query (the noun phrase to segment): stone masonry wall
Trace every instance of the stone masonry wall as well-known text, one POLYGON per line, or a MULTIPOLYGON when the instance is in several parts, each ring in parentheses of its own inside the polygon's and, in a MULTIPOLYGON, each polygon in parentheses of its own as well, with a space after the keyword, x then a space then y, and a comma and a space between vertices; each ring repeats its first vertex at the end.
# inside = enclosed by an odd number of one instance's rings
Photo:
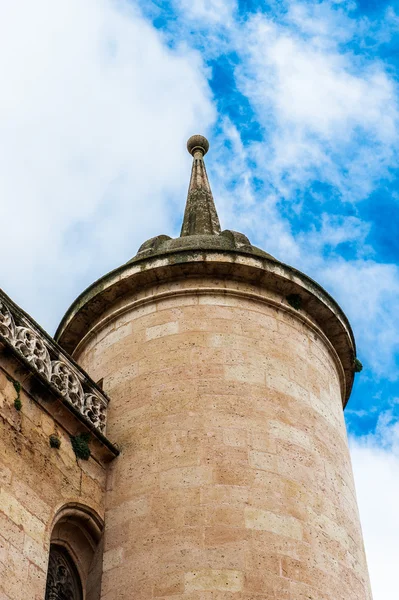
POLYGON ((91 457, 88 461, 77 460, 66 432, 38 403, 29 395, 24 387, 24 380, 29 379, 29 374, 22 369, 16 370, 13 362, 2 355, 0 371, 0 600, 44 600, 50 538, 55 515, 63 506, 86 505, 101 517, 104 512, 105 469, 91 457), (20 412, 13 406, 17 393, 12 380, 22 383, 20 398, 22 406, 20 412), (61 440, 61 449, 50 448, 49 436, 55 432, 61 440))
MULTIPOLYGON (((102 600, 180 599, 187 600, 367 600, 371 599, 343 415, 339 365, 326 338, 292 309, 247 297, 252 290, 240 282, 187 280, 173 284, 173 296, 160 298, 168 286, 147 290, 145 303, 115 317, 92 337, 75 358, 95 379, 104 378, 104 389, 113 399, 108 416, 108 434, 121 448, 121 455, 111 466, 108 483, 102 591, 102 600)), ((267 299, 268 290, 258 291, 267 299)))

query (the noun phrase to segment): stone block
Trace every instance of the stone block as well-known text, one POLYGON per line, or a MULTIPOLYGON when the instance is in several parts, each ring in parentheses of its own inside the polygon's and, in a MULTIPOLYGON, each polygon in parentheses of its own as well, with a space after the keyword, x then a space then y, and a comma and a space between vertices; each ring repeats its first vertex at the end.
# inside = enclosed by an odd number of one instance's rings
POLYGON ((158 579, 154 585, 154 597, 156 598, 160 597, 164 598, 167 597, 180 596, 180 594, 184 593, 184 577, 182 573, 178 572, 165 575, 162 578, 158 579))
POLYGON ((234 593, 242 591, 244 578, 242 572, 234 570, 222 570, 208 569, 206 570, 193 571, 185 573, 185 591, 189 592, 194 591, 201 591, 212 590, 226 591, 234 593))
POLYGON ((275 454, 271 454, 266 452, 256 451, 252 451, 249 453, 249 457, 250 465, 255 469, 259 469, 267 471, 274 472, 278 471, 279 457, 275 454))
POLYGON ((223 432, 223 442, 227 445, 232 446, 236 446, 247 447, 248 433, 245 429, 225 429, 223 432))
POLYGON ((35 540, 39 541, 43 539, 45 527, 44 523, 26 509, 15 497, 8 493, 4 489, 0 489, 0 505, 3 511, 15 525, 23 527, 24 531, 35 540))
POLYGON ((214 480, 216 484, 235 486, 249 486, 254 483, 255 473, 247 467, 233 464, 226 461, 225 463, 220 463, 215 469, 215 473, 214 480))
POLYGON ((280 535, 299 540, 303 538, 303 526, 298 520, 288 515, 280 515, 267 511, 252 507, 247 507, 245 511, 245 526, 249 529, 265 530, 280 535))
POLYGON ((33 563, 40 569, 44 572, 47 572, 48 558, 48 548, 43 548, 43 543, 39 543, 33 539, 26 535, 25 534, 23 553, 26 558, 33 563))
POLYGON ((120 547, 118 548, 114 548, 105 552, 103 558, 103 571, 105 572, 116 567, 120 566, 123 562, 124 549, 120 547))
POLYGON ((265 370, 251 365, 227 365, 225 368, 225 376, 228 381, 230 380, 242 382, 247 383, 263 384, 265 381, 265 370))
POLYGON ((208 484, 212 482, 213 475, 213 471, 212 467, 203 465, 201 466, 186 467, 170 469, 160 474, 160 481, 161 489, 172 487, 196 487, 208 484))
POLYGON ((251 533, 246 529, 234 527, 235 528, 216 524, 210 527, 206 527, 205 532, 205 546, 211 548, 228 546, 229 545, 237 546, 238 545, 243 549, 247 541, 251 539, 251 533))
POLYGON ((244 513, 243 507, 237 507, 225 505, 222 505, 217 507, 213 506, 207 508, 206 515, 207 513, 206 521, 207 525, 221 526, 225 526, 237 528, 245 528, 244 513))
POLYGON ((166 336, 168 336, 179 333, 179 323, 175 321, 176 322, 169 322, 158 325, 155 325, 146 329, 146 339, 149 340, 166 336))

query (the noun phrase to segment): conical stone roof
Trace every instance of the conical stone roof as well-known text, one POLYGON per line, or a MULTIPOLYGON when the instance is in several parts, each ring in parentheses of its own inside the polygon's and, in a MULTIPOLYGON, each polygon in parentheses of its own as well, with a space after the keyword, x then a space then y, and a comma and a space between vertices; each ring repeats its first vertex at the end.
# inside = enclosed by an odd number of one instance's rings
POLYGON ((136 256, 128 262, 132 263, 147 257, 187 250, 210 250, 237 251, 247 253, 266 258, 273 259, 271 255, 252 245, 249 240, 244 234, 230 230, 222 231, 206 170, 204 158, 209 148, 209 142, 204 136, 194 135, 187 141, 187 149, 193 157, 192 169, 180 238, 172 238, 166 235, 159 235, 144 242, 140 247, 136 256))

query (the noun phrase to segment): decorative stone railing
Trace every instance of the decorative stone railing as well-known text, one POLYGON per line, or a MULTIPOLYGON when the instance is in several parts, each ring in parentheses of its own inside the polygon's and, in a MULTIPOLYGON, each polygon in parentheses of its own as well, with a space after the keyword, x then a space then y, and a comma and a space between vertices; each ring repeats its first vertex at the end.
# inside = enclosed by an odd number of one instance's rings
POLYGON ((34 321, 30 319, 0 291, 0 334, 37 372, 56 388, 59 393, 69 402, 103 434, 105 433, 108 399, 90 379, 68 356, 51 337, 46 334, 34 321))

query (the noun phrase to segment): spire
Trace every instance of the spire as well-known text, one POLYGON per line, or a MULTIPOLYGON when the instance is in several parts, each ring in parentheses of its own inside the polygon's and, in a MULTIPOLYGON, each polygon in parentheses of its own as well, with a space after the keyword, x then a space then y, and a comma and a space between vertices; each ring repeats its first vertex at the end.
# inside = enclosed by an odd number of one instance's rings
POLYGON ((180 237, 195 235, 218 235, 221 231, 220 225, 209 183, 203 158, 209 148, 209 143, 207 139, 200 135, 194 135, 187 141, 187 148, 189 152, 193 157, 193 163, 184 217, 180 237))

